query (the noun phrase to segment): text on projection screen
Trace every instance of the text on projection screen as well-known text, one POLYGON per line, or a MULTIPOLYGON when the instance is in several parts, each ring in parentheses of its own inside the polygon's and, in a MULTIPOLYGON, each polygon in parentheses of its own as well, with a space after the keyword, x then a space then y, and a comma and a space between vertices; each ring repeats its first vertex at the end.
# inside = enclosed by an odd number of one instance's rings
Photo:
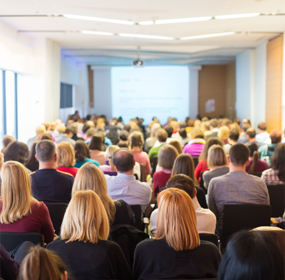
POLYGON ((126 124, 131 118, 138 117, 144 118, 146 124, 151 122, 153 116, 157 117, 162 123, 166 123, 168 116, 175 117, 182 122, 189 114, 189 71, 187 66, 167 66, 163 67, 143 67, 139 68, 131 67, 112 67, 111 71, 112 95, 112 113, 113 117, 117 117, 122 116, 126 124))

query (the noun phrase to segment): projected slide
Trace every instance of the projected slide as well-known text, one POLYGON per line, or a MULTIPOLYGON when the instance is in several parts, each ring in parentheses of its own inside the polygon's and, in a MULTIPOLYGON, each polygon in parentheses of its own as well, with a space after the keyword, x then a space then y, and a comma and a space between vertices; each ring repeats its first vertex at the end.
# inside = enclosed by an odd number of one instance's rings
POLYGON ((138 116, 144 118, 146 124, 150 122, 153 116, 156 116, 162 123, 166 122, 169 116, 178 118, 178 120, 184 120, 189 114, 189 71, 187 66, 166 66, 164 67, 143 67, 139 68, 131 67, 112 67, 111 72, 112 94, 112 115, 117 117, 122 116, 126 124, 130 119, 138 116))

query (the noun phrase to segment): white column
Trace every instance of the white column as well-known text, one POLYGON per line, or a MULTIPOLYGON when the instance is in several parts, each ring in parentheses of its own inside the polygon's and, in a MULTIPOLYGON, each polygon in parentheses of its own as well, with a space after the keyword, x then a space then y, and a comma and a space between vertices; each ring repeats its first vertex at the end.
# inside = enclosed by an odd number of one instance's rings
POLYGON ((189 110, 189 114, 190 118, 195 119, 198 113, 198 93, 199 87, 198 89, 199 79, 199 70, 201 70, 201 66, 189 66, 189 110))

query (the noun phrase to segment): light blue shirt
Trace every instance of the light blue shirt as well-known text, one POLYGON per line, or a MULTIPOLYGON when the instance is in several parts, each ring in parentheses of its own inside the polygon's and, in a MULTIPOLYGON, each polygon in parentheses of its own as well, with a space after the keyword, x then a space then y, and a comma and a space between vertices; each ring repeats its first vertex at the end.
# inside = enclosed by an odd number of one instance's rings
POLYGON ((113 176, 105 175, 107 183, 107 188, 108 194, 112 200, 123 200, 130 205, 141 205, 142 211, 144 212, 150 201, 152 193, 149 183, 141 182, 135 179, 135 176, 122 173, 118 173, 118 176, 113 176))

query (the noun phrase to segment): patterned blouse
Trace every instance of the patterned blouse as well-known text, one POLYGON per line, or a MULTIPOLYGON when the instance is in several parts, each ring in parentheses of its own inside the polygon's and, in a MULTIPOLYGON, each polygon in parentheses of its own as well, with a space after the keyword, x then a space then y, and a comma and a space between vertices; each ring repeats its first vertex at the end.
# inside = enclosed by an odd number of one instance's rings
POLYGON ((281 181, 278 176, 278 170, 268 169, 269 170, 265 170, 262 174, 261 179, 263 179, 267 185, 272 185, 285 184, 285 182, 281 181))

